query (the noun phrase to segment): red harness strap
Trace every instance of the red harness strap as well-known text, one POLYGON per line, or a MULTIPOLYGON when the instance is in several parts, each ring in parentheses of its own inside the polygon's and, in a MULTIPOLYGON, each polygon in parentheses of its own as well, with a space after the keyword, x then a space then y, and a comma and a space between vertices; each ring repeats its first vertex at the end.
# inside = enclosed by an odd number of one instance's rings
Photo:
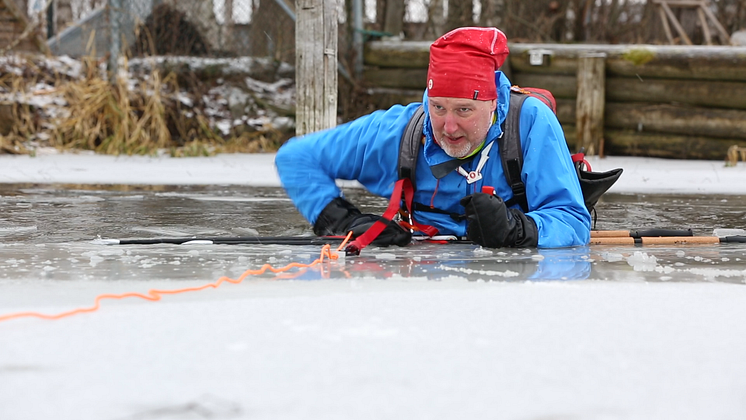
MULTIPOLYGON (((396 181, 394 188, 389 204, 381 219, 375 222, 366 232, 359 236, 346 247, 345 252, 348 255, 359 255, 360 251, 371 243, 385 229, 400 209, 402 197, 404 198, 407 208, 411 210, 413 200, 414 190, 408 177, 396 181)), ((414 226, 419 230, 429 236, 433 236, 437 234, 437 229, 431 226, 417 223, 412 219, 414 226)))
POLYGON ((589 172, 592 171, 591 167, 589 163, 585 158, 585 157, 584 153, 580 152, 576 153, 571 156, 573 164, 574 163, 583 162, 581 163, 586 167, 583 169, 589 172))

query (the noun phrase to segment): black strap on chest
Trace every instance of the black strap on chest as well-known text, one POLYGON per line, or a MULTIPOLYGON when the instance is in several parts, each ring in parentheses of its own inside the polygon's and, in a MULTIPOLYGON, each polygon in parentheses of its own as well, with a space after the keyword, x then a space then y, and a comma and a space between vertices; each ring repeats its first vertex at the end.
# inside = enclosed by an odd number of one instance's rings
POLYGON ((523 103, 528 96, 524 94, 511 91, 508 113, 502 127, 503 133, 497 140, 502 164, 506 180, 513 193, 513 197, 505 202, 508 207, 518 204, 524 212, 528 212, 528 205, 525 186, 522 180, 521 173, 523 165, 523 156, 520 133, 520 114, 523 103))
POLYGON ((416 190, 416 171, 419 149, 422 143, 423 128, 425 117, 423 106, 420 105, 410 119, 401 137, 398 164, 398 175, 399 179, 409 178, 411 182, 413 189, 416 190))
MULTIPOLYGON (((502 164, 507 181, 513 192, 513 197, 505 202, 509 206, 516 204, 520 205, 525 212, 529 211, 524 184, 521 178, 521 174, 523 163, 523 156, 520 139, 520 111, 527 95, 511 91, 509 109, 506 119, 502 126, 503 133, 497 141, 502 164)), ((423 128, 425 117, 423 106, 419 106, 409 121, 403 133, 400 144, 400 150, 398 162, 398 171, 399 179, 408 178, 416 190, 416 173, 417 159, 422 142, 423 128)), ((417 210, 434 211, 429 206, 417 205, 417 210)))

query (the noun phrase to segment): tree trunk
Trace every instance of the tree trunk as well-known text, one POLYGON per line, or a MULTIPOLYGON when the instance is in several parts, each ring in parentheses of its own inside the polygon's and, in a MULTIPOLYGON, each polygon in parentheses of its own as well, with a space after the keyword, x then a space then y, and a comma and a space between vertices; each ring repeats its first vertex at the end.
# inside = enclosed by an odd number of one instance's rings
POLYGON ((397 0, 375 0, 376 15, 375 24, 377 29, 382 31, 385 25, 386 9, 386 5, 388 1, 399 1, 397 0))
POLYGON ((505 16, 505 0, 482 0, 482 8, 480 18, 480 24, 481 26, 502 28, 505 16))
POLYGON ((383 31, 392 34, 392 36, 398 37, 402 35, 404 12, 404 2, 401 0, 388 0, 386 3, 385 17, 383 31))
POLYGON ((440 36, 445 33, 445 22, 446 20, 444 12, 444 5, 443 0, 431 0, 431 1, 428 7, 428 16, 427 29, 425 35, 426 39, 436 39, 440 36))
POLYGON ((73 23, 73 17, 72 13, 71 0, 56 0, 55 17, 55 33, 58 34, 63 30, 73 23))
POLYGON ((693 43, 694 44, 702 44, 702 39, 700 31, 698 31, 698 17, 695 8, 681 8, 679 15, 679 20, 684 31, 688 36, 693 43))
POLYGON ((473 0, 449 0, 448 5, 448 15, 446 21, 445 33, 456 28, 466 26, 474 26, 473 13, 473 0))

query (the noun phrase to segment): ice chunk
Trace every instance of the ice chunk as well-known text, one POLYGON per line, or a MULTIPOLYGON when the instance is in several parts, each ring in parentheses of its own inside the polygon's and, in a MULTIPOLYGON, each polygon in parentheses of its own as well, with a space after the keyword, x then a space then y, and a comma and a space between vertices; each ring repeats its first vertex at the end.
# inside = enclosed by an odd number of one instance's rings
POLYGON ((649 255, 644 252, 637 251, 632 255, 627 258, 627 263, 632 266, 635 271, 654 271, 657 266, 657 258, 653 255, 649 255))

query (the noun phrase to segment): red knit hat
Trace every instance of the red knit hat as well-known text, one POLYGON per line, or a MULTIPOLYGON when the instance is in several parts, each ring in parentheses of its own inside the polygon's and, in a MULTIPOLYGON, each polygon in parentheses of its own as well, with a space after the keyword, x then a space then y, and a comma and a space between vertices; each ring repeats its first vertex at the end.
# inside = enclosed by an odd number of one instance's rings
POLYGON ((463 98, 488 101, 496 98, 495 71, 503 64, 508 54, 507 38, 502 31, 492 27, 463 27, 452 30, 435 41, 430 47, 430 52, 428 74, 428 97, 442 97, 463 98))

